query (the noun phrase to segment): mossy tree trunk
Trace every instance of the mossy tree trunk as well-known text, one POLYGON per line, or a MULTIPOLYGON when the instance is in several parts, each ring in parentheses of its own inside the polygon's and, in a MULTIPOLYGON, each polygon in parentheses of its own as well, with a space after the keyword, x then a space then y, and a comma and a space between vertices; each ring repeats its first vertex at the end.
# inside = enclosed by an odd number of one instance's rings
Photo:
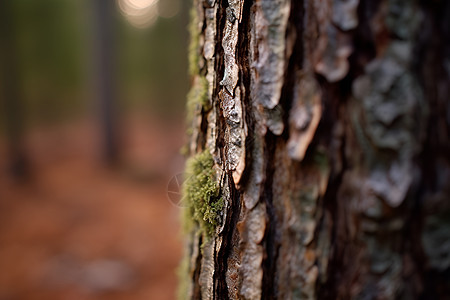
POLYGON ((194 0, 191 29, 192 39, 190 58, 193 84, 188 101, 191 126, 189 150, 188 179, 185 184, 187 237, 181 296, 192 299, 317 299, 435 299, 448 297, 450 290, 450 107, 450 5, 449 1, 359 0, 194 0))

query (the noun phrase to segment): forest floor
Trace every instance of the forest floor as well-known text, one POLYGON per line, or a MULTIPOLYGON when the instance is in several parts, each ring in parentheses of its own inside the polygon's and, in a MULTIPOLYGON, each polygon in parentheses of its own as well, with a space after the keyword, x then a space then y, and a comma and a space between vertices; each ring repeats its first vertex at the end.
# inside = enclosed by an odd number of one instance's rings
POLYGON ((122 160, 120 165, 114 168, 105 167, 101 161, 99 135, 95 121, 79 121, 55 127, 49 126, 31 130, 26 134, 25 143, 31 167, 30 177, 24 182, 17 182, 11 179, 7 172, 7 153, 4 137, 0 139, 0 300, 33 299, 57 300, 110 299, 162 300, 175 298, 177 278, 175 272, 182 250, 178 218, 180 210, 168 200, 166 192, 168 179, 183 166, 177 153, 182 141, 183 131, 180 126, 167 127, 167 124, 156 124, 144 118, 135 117, 124 120, 122 130, 122 160))

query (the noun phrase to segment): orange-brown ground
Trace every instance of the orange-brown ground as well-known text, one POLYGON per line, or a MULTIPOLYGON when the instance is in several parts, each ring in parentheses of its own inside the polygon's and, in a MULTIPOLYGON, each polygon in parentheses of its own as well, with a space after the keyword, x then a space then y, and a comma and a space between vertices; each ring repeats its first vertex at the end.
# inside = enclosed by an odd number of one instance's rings
POLYGON ((179 210, 166 199, 166 185, 168 178, 179 170, 181 164, 174 161, 182 134, 179 127, 160 127, 142 118, 135 117, 126 121, 122 131, 123 141, 123 160, 119 167, 112 169, 102 166, 100 157, 98 133, 94 122, 85 121, 57 127, 51 127, 31 130, 26 136, 26 147, 31 163, 31 178, 25 183, 14 183, 6 172, 7 158, 4 138, 0 140, 0 300, 33 299, 57 300, 86 299, 173 299, 176 291, 176 279, 175 270, 181 255, 178 218, 179 210))

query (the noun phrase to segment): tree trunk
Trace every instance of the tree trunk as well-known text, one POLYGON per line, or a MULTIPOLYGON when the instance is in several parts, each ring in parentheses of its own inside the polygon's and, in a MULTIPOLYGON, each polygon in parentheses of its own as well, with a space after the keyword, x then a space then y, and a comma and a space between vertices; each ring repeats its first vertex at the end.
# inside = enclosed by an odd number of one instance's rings
POLYGON ((17 180, 22 181, 27 179, 30 175, 30 167, 24 143, 24 129, 25 125, 23 95, 21 84, 20 63, 18 41, 18 25, 14 17, 16 14, 14 2, 6 0, 0 0, 0 96, 0 100, 3 99, 3 104, 1 108, 4 110, 5 124, 5 128, 8 144, 8 172, 17 180))
POLYGON ((193 299, 444 299, 450 294, 450 104, 450 2, 446 1, 270 0, 194 0, 192 16, 190 58, 193 86, 188 98, 189 121, 191 125, 187 179, 183 187, 186 204, 184 219, 187 235, 186 258, 183 262, 180 297, 193 299))
POLYGON ((118 131, 117 133, 118 110, 116 82, 115 50, 115 36, 114 25, 115 2, 110 0, 95 0, 93 4, 95 19, 95 35, 96 47, 95 51, 96 63, 95 69, 96 73, 96 95, 98 99, 98 116, 100 116, 102 140, 102 153, 105 162, 110 165, 115 165, 118 161, 120 155, 119 150, 118 131))

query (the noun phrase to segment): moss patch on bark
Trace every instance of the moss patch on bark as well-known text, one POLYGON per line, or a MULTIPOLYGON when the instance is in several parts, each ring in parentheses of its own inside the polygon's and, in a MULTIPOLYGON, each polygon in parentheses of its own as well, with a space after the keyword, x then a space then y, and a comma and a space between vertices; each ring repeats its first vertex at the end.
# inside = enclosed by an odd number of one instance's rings
POLYGON ((193 85, 190 90, 187 96, 187 115, 188 125, 192 121, 195 112, 198 106, 204 107, 206 111, 208 104, 208 83, 205 77, 201 76, 196 76, 193 85))
POLYGON ((215 228, 219 225, 223 204, 223 200, 219 194, 219 188, 216 177, 216 173, 213 167, 214 161, 210 152, 206 150, 188 159, 186 166, 186 180, 183 185, 183 195, 186 206, 184 217, 184 227, 189 232, 195 224, 199 225, 201 231, 210 236, 214 235, 215 228))

